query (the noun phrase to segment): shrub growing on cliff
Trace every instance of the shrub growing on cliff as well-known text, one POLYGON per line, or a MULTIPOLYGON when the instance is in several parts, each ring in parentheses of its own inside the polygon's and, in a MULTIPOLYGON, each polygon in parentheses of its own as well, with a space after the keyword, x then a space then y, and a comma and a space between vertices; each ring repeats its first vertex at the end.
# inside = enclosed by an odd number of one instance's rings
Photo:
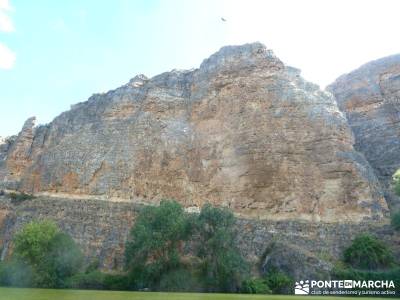
POLYGON ((400 196, 400 169, 398 170, 394 173, 392 177, 394 185, 394 191, 396 194, 396 195, 400 196))
POLYGON ((70 236, 59 231, 58 227, 52 221, 40 221, 27 224, 16 234, 14 241, 15 246, 13 256, 13 260, 27 267, 32 270, 32 278, 30 285, 41 287, 62 287, 66 278, 73 275, 80 269, 83 258, 82 253, 70 236))
POLYGON ((396 230, 400 231, 400 211, 393 213, 393 215, 391 217, 391 224, 395 230, 396 230))
POLYGON ((19 204, 24 201, 29 200, 31 200, 35 198, 35 196, 29 194, 23 193, 15 193, 13 192, 7 195, 10 197, 12 203, 15 204, 19 204))
POLYGON ((392 253, 390 249, 385 244, 374 237, 368 234, 364 234, 355 238, 350 247, 347 248, 344 252, 344 262, 353 267, 358 269, 365 270, 374 270, 391 267, 394 262, 394 258, 392 253))
POLYGON ((231 292, 238 291, 241 281, 247 274, 248 267, 245 261, 241 255, 234 242, 235 238, 234 226, 235 220, 233 213, 226 209, 212 207, 211 205, 207 204, 202 209, 197 221, 197 232, 199 237, 198 241, 197 254, 202 261, 201 268, 201 272, 205 285, 207 291, 216 291, 231 292))
POLYGON ((143 208, 138 217, 135 224, 130 233, 130 239, 127 243, 125 253, 127 266, 131 273, 137 288, 157 287, 163 274, 182 268, 181 259, 184 241, 188 240, 191 234, 190 218, 184 211, 181 205, 175 201, 162 200, 159 206, 148 206, 143 208))

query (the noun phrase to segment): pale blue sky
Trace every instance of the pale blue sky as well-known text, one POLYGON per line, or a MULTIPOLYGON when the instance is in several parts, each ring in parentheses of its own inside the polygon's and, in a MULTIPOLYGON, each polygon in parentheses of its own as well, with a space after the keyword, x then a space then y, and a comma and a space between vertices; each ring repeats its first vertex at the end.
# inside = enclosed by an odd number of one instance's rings
POLYGON ((398 16, 400 1, 383 0, 342 0, 287 0, 281 1, 263 0, 129 0, 0 0, 0 136, 16 134, 26 118, 37 115, 39 123, 46 123, 75 103, 86 100, 93 93, 106 91, 120 86, 139 73, 151 76, 175 68, 188 68, 198 67, 202 60, 224 45, 260 41, 267 45, 286 63, 301 68, 306 78, 324 86, 340 75, 372 59, 400 52, 400 41, 398 37, 398 16), (221 17, 227 18, 226 22, 221 22, 221 17))

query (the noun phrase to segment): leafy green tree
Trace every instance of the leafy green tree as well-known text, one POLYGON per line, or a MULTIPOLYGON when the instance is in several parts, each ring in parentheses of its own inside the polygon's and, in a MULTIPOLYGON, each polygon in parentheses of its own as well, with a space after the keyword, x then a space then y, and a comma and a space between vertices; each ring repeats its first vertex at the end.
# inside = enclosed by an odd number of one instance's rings
POLYGON ((366 234, 362 234, 355 238, 351 245, 344 252, 344 262, 353 267, 358 269, 365 270, 374 270, 391 267, 394 262, 394 258, 392 253, 388 246, 374 237, 370 235, 366 234))
POLYGON ((202 260, 201 273, 204 279, 207 290, 212 291, 217 291, 232 292, 238 290, 243 276, 247 271, 247 264, 238 250, 234 242, 235 238, 234 226, 235 220, 233 213, 226 209, 213 207, 209 204, 206 204, 201 211, 197 221, 198 247, 197 255, 202 260))
POLYGON ((182 263, 181 258, 183 251, 183 244, 191 235, 191 224, 189 216, 178 202, 170 200, 162 200, 159 206, 148 206, 143 208, 138 217, 135 224, 130 233, 130 238, 127 244, 125 253, 127 265, 135 282, 136 288, 153 287, 157 286, 163 274, 181 268, 182 263))
POLYGON ((48 221, 40 221, 38 222, 32 222, 25 225, 16 235, 14 239, 14 245, 15 247, 14 254, 16 258, 23 262, 28 264, 35 268, 39 265, 45 260, 47 255, 50 251, 52 240, 57 234, 59 231, 55 223, 48 221))
POLYGON ((78 272, 81 266, 83 260, 83 256, 80 250, 70 236, 64 233, 60 232, 56 224, 50 221, 40 221, 27 224, 17 233, 14 240, 15 248, 12 259, 20 265, 25 266, 30 269, 32 273, 30 285, 41 287, 63 287, 66 278, 78 272))

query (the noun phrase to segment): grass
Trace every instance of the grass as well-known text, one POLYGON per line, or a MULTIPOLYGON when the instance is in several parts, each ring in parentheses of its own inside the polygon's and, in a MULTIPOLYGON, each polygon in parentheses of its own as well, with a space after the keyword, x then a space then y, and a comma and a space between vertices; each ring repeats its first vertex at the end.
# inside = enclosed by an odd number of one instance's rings
MULTIPOLYGON (((6 288, 0 288, 0 300, 129 300, 209 300, 214 299, 218 300, 255 299, 276 300, 299 299, 299 297, 303 300, 307 298, 314 300, 331 300, 335 299, 346 300, 353 299, 355 298, 341 297, 303 296, 266 295, 254 295, 232 294, 212 294, 190 293, 164 293, 142 292, 99 291, 87 290, 65 290, 43 289, 6 288)), ((376 298, 367 298, 363 297, 362 300, 373 299, 378 299, 376 298)))

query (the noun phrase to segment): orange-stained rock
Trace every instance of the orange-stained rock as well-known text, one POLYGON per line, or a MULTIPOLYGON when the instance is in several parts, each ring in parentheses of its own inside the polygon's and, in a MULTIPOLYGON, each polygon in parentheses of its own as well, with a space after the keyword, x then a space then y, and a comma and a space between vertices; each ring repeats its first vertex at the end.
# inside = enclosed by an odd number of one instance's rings
POLYGON ((364 157, 353 149, 353 137, 344 115, 339 110, 333 97, 316 86, 302 79, 299 70, 286 66, 260 43, 224 47, 202 63, 199 69, 184 71, 172 70, 149 79, 142 75, 133 78, 128 84, 104 94, 94 94, 88 101, 77 104, 45 126, 35 127, 31 136, 26 128, 21 132, 0 169, 0 180, 3 186, 29 192, 64 193, 72 197, 88 195, 137 202, 156 203, 163 198, 175 198, 187 207, 199 206, 208 201, 218 205, 230 207, 239 215, 250 218, 279 220, 296 219, 333 222, 340 221, 359 222, 363 220, 385 220, 387 208, 374 174, 364 157))

